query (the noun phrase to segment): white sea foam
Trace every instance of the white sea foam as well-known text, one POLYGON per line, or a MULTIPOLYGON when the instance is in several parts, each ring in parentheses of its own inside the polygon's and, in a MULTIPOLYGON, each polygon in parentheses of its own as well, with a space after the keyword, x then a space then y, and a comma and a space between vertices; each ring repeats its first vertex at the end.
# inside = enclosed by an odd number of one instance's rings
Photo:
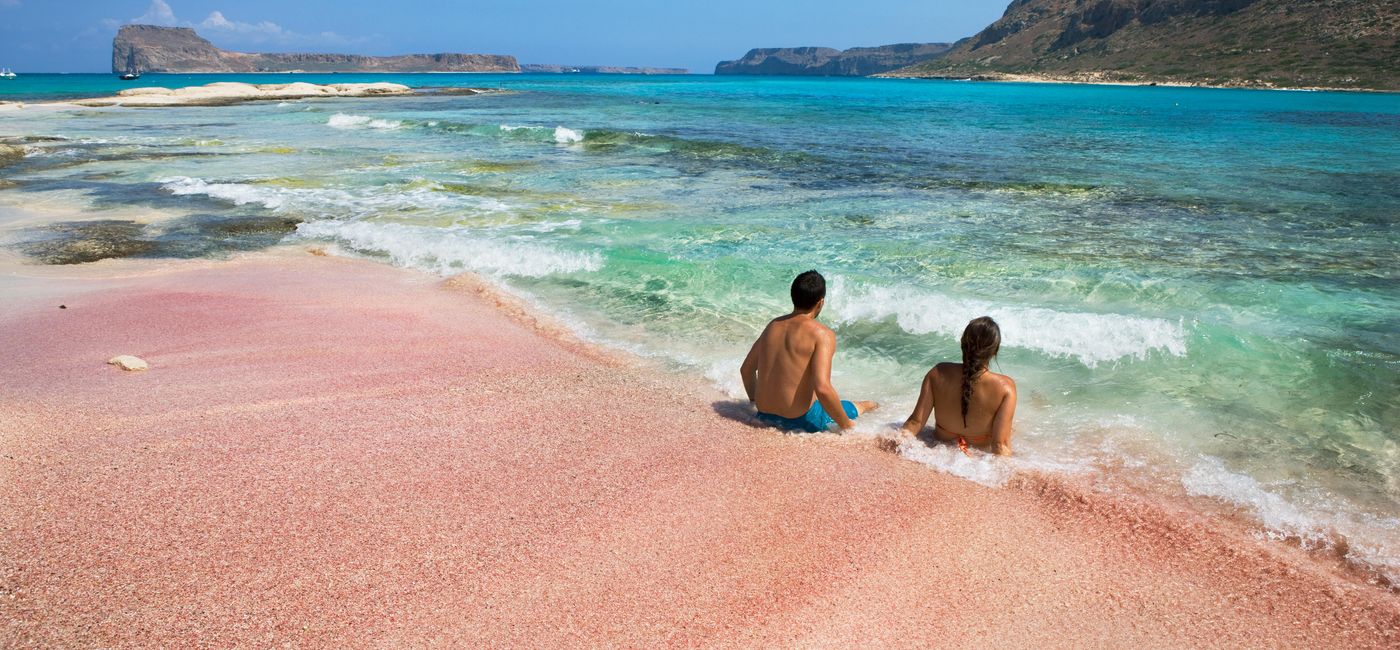
POLYGON ((387 212, 425 209, 438 211, 455 210, 485 212, 509 211, 510 206, 496 199, 433 191, 432 187, 415 187, 407 190, 393 187, 366 187, 352 191, 333 188, 293 188, 241 183, 217 183, 189 177, 174 177, 160 180, 166 190, 177 196, 202 195, 240 205, 258 205, 276 212, 291 212, 340 217, 369 215, 387 212))
POLYGON ((499 129, 505 132, 527 131, 533 133, 538 133, 543 137, 547 135, 552 136, 553 141, 559 144, 572 144, 582 142, 585 138, 584 132, 561 126, 557 126, 552 129, 542 126, 527 126, 500 124, 499 129))
POLYGON ((906 439, 899 444, 898 451, 899 455, 949 474, 991 487, 1002 487, 1014 471, 1007 459, 983 453, 965 454, 953 445, 929 445, 921 441, 906 439))
POLYGON ((557 126, 554 131, 554 139, 556 143, 563 144, 570 144, 584 141, 584 134, 580 132, 561 126, 557 126))
POLYGON ((479 232, 389 223, 323 220, 303 223, 298 226, 298 234, 307 237, 329 239, 359 252, 386 255, 395 264, 445 275, 467 271, 503 276, 536 277, 558 274, 597 271, 603 267, 600 254, 562 251, 544 244, 522 239, 513 240, 482 237, 479 232))
POLYGON ((1060 311, 1037 307, 1002 305, 980 300, 965 300, 923 291, 889 287, 866 287, 834 277, 829 308, 839 324, 894 319, 901 329, 913 334, 939 334, 956 337, 973 317, 988 315, 995 319, 1002 329, 1004 347, 1036 350, 1049 355, 1074 358, 1088 366, 1125 359, 1143 359, 1155 351, 1179 357, 1186 353, 1186 337, 1184 324, 1163 319, 1111 314, 1060 311))
POLYGON ((1249 476, 1229 471, 1219 458, 1204 456, 1180 479, 1188 494, 1213 498, 1230 504, 1252 514, 1268 529, 1270 536, 1275 538, 1296 537, 1308 546, 1321 546, 1328 542, 1327 525, 1277 494, 1270 492, 1255 479, 1249 476))
POLYGON ((365 128, 383 130, 390 130, 397 129, 403 125, 402 121, 380 119, 364 116, 341 113, 336 113, 329 118, 327 123, 330 127, 344 130, 361 129, 365 128))
POLYGON ((1346 500, 1331 494, 1314 494, 1309 499, 1317 505, 1293 501, 1271 490, 1251 476, 1231 471, 1220 458, 1202 455, 1197 463, 1181 477, 1181 482, 1188 494, 1218 500, 1244 511, 1263 524, 1267 536, 1273 539, 1297 539, 1306 548, 1333 548, 1338 539, 1345 539, 1346 559, 1375 571, 1393 582, 1400 581, 1400 521, 1393 513, 1378 515, 1360 511, 1346 500))
POLYGON ((582 221, 578 219, 570 219, 562 221, 550 221, 537 223, 518 227, 517 230, 541 233, 548 233, 563 230, 579 231, 582 226, 582 221))
MULTIPOLYGON (((202 179, 187 177, 161 179, 164 189, 177 196, 202 195, 239 205, 256 204, 275 211, 279 211, 287 207, 294 198, 311 190, 296 190, 285 188, 258 186, 238 183, 211 183, 202 179)), ((350 201, 349 193, 338 190, 313 190, 330 202, 340 204, 350 201)))

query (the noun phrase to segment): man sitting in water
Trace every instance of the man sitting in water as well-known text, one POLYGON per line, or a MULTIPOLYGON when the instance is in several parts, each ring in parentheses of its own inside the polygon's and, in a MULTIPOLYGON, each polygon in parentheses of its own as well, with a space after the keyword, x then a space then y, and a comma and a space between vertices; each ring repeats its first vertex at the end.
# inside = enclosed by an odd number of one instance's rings
POLYGON ((814 270, 800 274, 791 285, 792 313, 772 320, 753 345, 741 367, 742 380, 750 400, 757 407, 759 419, 767 424, 785 429, 812 432, 824 431, 834 422, 842 431, 851 429, 860 414, 875 409, 878 404, 868 401, 841 401, 830 380, 832 360, 836 349, 836 338, 834 332, 816 320, 824 306, 825 280, 821 274, 814 270))

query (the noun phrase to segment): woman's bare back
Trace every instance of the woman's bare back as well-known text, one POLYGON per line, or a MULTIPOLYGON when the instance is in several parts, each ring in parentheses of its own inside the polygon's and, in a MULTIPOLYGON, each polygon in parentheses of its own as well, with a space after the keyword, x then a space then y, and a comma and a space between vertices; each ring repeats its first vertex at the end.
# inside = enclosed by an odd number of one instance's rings
POLYGON ((965 422, 961 409, 963 364, 957 363, 940 363, 928 372, 922 384, 918 403, 903 428, 916 436, 927 425, 931 414, 934 420, 934 435, 943 441, 954 442, 962 438, 970 445, 1000 454, 1010 454, 1011 425, 1016 405, 1016 383, 1009 377, 986 370, 979 374, 974 382, 965 422))

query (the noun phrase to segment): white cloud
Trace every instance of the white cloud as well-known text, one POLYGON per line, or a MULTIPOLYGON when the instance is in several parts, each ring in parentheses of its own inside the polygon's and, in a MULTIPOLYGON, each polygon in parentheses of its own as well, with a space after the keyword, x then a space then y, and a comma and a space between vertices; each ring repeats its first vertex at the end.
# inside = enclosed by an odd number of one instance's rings
MULTIPOLYGON (((166 0, 153 0, 144 15, 124 22, 130 24, 148 24, 166 26, 178 26, 194 28, 223 42, 235 44, 273 44, 283 46, 342 45, 358 42, 333 32, 324 32, 309 35, 287 30, 270 20, 251 23, 228 19, 220 10, 212 11, 201 23, 180 20, 166 0)), ((124 23, 123 22, 109 19, 103 22, 111 28, 124 23)), ((0 0, 0 3, 16 2, 20 0, 0 0)))
POLYGON ((21 0, 0 0, 0 7, 17 7, 21 5, 21 0))
POLYGON ((176 26, 178 22, 170 5, 164 0, 152 0, 152 1, 145 14, 129 21, 130 23, 146 24, 166 26, 176 26))
POLYGON ((205 20, 196 26, 201 29, 213 32, 222 32, 245 37, 256 42, 267 40, 283 40, 298 36, 285 30, 274 22, 264 21, 255 24, 228 20, 221 11, 215 10, 205 20))

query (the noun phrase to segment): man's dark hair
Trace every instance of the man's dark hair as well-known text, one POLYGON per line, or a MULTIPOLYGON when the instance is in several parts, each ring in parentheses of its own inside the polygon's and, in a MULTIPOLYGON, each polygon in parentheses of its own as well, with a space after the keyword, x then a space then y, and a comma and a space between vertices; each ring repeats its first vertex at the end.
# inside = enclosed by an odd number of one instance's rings
POLYGON ((826 291, 826 285, 824 277, 815 270, 810 270, 797 276, 791 286, 790 292, 793 305, 796 310, 809 310, 825 297, 826 291))

